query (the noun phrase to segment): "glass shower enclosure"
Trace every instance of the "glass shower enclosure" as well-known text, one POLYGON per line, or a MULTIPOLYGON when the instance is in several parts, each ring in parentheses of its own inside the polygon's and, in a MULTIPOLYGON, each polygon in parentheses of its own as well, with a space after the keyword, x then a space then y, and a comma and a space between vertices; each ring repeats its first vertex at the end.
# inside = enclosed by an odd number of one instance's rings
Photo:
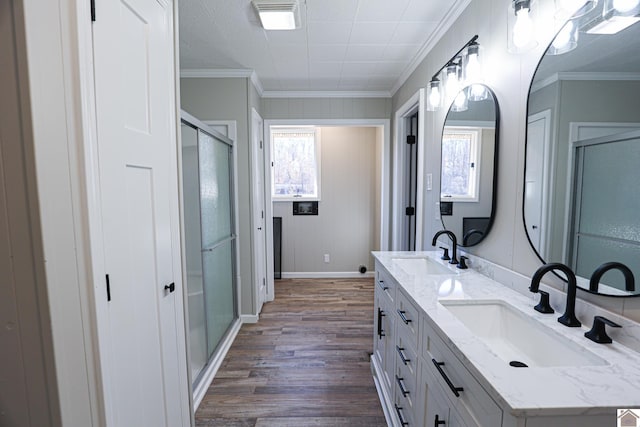
POLYGON ((233 142, 229 139, 187 113, 183 112, 181 126, 182 144, 183 208, 188 304, 189 343, 192 386, 194 390, 202 380, 221 343, 233 325, 238 320, 236 282, 236 245, 233 182, 233 142))

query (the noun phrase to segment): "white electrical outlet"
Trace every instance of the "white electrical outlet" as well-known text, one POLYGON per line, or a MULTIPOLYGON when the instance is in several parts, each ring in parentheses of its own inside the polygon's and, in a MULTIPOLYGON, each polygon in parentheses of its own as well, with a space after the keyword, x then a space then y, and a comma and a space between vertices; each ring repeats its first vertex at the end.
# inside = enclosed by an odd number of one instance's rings
POLYGON ((330 254, 324 254, 324 263, 330 263, 330 254))

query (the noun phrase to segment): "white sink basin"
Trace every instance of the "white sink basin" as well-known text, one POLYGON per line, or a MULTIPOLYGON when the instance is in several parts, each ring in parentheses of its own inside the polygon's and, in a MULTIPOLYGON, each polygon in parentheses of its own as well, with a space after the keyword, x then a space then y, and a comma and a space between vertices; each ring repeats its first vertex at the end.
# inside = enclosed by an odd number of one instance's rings
POLYGON ((470 301, 453 300, 439 302, 472 332, 487 345, 492 352, 507 363, 520 362, 532 367, 584 366, 605 365, 605 361, 578 345, 565 339, 555 331, 541 324, 503 301, 470 301))
POLYGON ((457 274, 458 272, 453 269, 450 269, 434 260, 424 257, 405 257, 403 258, 393 258, 392 261, 408 274, 420 276, 429 275, 446 275, 457 274))

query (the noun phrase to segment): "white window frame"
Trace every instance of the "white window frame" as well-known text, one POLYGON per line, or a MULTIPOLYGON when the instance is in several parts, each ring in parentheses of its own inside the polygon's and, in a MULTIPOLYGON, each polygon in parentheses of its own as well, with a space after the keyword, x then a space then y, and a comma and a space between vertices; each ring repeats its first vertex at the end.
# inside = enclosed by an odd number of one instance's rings
POLYGON ((322 173, 321 162, 321 129, 313 126, 271 126, 269 130, 271 161, 271 196, 273 202, 308 201, 321 201, 321 177, 322 173), (293 133, 300 132, 308 132, 313 129, 314 135, 316 170, 316 184, 317 192, 316 196, 301 195, 297 196, 287 195, 280 195, 275 193, 275 164, 273 156, 274 151, 274 140, 273 136, 274 132, 289 132, 293 133))
POLYGON ((454 196, 450 195, 444 195, 441 193, 440 198, 442 202, 478 202, 480 191, 480 181, 482 138, 482 128, 478 127, 453 127, 447 126, 443 132, 443 141, 446 133, 457 134, 467 134, 471 136, 470 147, 470 162, 474 164, 473 170, 470 174, 469 189, 468 195, 462 196, 458 195, 454 196))

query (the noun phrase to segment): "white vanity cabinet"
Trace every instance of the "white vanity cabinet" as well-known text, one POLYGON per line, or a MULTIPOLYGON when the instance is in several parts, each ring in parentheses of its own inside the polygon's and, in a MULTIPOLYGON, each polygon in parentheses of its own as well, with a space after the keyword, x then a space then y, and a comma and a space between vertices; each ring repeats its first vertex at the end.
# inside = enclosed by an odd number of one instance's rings
MULTIPOLYGON (((502 426, 502 410, 466 368, 462 364, 436 332, 425 314, 422 318, 422 373, 424 380, 433 380, 437 384, 428 384, 426 389, 441 390, 444 403, 452 409, 459 417, 460 424, 467 427, 484 426, 502 426)), ((431 425, 426 422, 434 418, 428 413, 425 419, 425 425, 431 425)))
MULTIPOLYGON (((465 351, 475 357, 484 356, 482 347, 468 347, 476 336, 463 334, 462 325, 451 323, 451 316, 440 303, 443 284, 453 281, 471 298, 501 297, 515 299, 520 297, 509 293, 507 289, 470 270, 461 273, 453 269, 449 277, 444 265, 431 275, 410 274, 403 270, 397 260, 424 257, 439 262, 431 253, 376 253, 376 276, 374 318, 374 353, 372 357, 372 371, 389 424, 395 427, 415 426, 426 427, 563 427, 571 426, 598 427, 615 424, 615 410, 611 410, 612 404, 599 408, 575 399, 576 394, 568 395, 557 390, 565 390, 572 385, 560 376, 549 376, 550 371, 530 371, 533 375, 523 376, 521 372, 517 375, 506 377, 503 369, 498 376, 486 376, 475 369, 486 369, 486 364, 479 368, 465 351), (579 409, 574 405, 558 406, 555 401, 559 398, 571 398, 580 405, 579 409), (540 378, 545 375, 547 394, 538 395, 540 378), (523 378, 527 378, 528 384, 521 384, 523 378), (517 405, 509 404, 509 399, 516 401, 517 405), (531 393, 522 394, 521 390, 530 390, 531 393), (558 387, 554 387, 553 381, 558 381, 558 387), (541 406, 540 401, 550 402, 541 406), (508 390, 501 394, 500 388, 508 390)), ((595 373, 598 366, 590 368, 595 373)), ((591 346, 590 351, 599 350, 591 346)), ((625 351, 619 347, 616 352, 625 351)))
MULTIPOLYGON (((396 282, 382 269, 377 269, 376 274, 374 297, 374 342, 373 349, 374 367, 379 367, 379 379, 384 390, 388 394, 392 389, 392 381, 394 368, 393 361, 394 363, 395 319, 395 293, 397 286, 396 282)), ((387 398, 392 399, 391 394, 387 398)))

